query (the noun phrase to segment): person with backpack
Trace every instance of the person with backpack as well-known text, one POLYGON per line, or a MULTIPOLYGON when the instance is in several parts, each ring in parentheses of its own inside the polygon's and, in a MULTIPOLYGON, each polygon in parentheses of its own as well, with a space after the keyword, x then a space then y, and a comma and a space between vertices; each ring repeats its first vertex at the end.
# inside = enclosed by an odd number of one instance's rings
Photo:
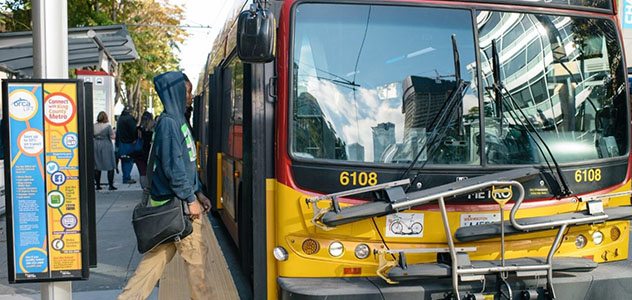
POLYGON ((184 118, 186 107, 192 105, 192 84, 182 72, 168 72, 154 77, 155 88, 165 108, 154 128, 154 139, 152 147, 155 147, 155 162, 151 182, 150 206, 160 206, 172 201, 185 201, 193 229, 191 233, 179 241, 173 241, 161 244, 144 255, 135 272, 117 299, 122 300, 132 299, 136 300, 147 299, 163 272, 166 264, 171 260, 177 251, 184 260, 187 268, 191 299, 197 300, 208 299, 216 299, 209 275, 204 271, 209 248, 202 235, 202 218, 210 209, 210 200, 202 193, 196 167, 196 150, 191 131, 184 118))
POLYGON ((142 114, 139 126, 137 128, 138 139, 142 142, 142 150, 134 152, 132 156, 137 167, 139 172, 140 177, 140 181, 141 187, 145 188, 148 184, 146 176, 147 162, 150 151, 153 132, 154 122, 154 117, 150 112, 146 111, 142 114))
POLYGON ((131 178, 131 173, 134 163, 132 156, 134 145, 137 139, 136 120, 131 114, 132 108, 131 106, 126 106, 119 117, 116 126, 116 132, 115 143, 118 155, 121 162, 122 179, 124 184, 133 184, 137 182, 131 178))

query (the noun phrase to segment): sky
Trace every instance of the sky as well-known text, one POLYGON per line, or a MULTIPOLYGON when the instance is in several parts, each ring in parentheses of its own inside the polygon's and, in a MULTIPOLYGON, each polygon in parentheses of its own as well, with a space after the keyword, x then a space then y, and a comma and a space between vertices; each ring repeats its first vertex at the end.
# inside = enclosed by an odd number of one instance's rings
POLYGON ((224 20, 230 9, 230 4, 234 1, 224 0, 168 0, 171 4, 184 6, 185 16, 181 23, 184 25, 201 26, 211 26, 211 28, 184 28, 189 35, 183 44, 177 49, 173 50, 174 54, 180 58, 180 64, 184 71, 196 87, 199 76, 206 62, 207 56, 211 50, 213 42, 222 27, 224 20))

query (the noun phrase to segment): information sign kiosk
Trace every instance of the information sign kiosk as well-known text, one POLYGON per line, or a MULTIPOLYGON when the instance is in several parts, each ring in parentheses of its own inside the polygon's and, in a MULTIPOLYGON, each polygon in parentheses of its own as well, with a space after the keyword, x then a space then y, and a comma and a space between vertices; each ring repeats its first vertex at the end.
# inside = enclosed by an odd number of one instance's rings
POLYGON ((9 283, 24 282, 87 279, 89 275, 88 212, 88 190, 93 187, 86 179, 86 143, 85 128, 86 114, 91 116, 91 112, 85 111, 83 82, 76 80, 3 80, 3 101, 5 160, 8 267, 9 283))

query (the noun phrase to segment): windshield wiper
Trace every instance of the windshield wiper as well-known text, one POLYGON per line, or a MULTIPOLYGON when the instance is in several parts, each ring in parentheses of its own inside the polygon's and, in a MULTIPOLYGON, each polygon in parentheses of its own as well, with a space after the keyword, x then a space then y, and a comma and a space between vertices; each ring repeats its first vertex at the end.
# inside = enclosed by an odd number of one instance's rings
MULTIPOLYGON (((553 176, 560 190, 557 196, 561 197, 569 195, 572 193, 566 182, 559 165, 552 152, 538 131, 506 87, 504 85, 500 77, 500 69, 499 56, 496 45, 496 40, 492 40, 492 68, 494 81, 492 88, 495 93, 495 100, 497 107, 497 112, 500 111, 500 116, 501 124, 500 131, 502 134, 502 108, 506 93, 514 108, 518 110, 530 128, 535 134, 546 150, 555 166, 557 177, 553 176)), ((530 133, 527 128, 527 133, 534 141, 540 152, 543 152, 538 142, 530 133)), ((525 123, 519 117, 514 119, 516 119, 524 125, 525 123)), ((549 164, 550 173, 555 173, 552 169, 549 164)), ((544 153, 542 153, 544 159, 548 161, 544 153)))
MULTIPOLYGON (((428 156, 437 148, 437 143, 434 142, 438 136, 439 128, 444 132, 447 130, 447 123, 455 110, 455 106, 458 106, 457 109, 460 118, 458 129, 460 133, 462 118, 462 107, 457 105, 460 105, 463 99, 463 94, 470 84, 470 81, 465 81, 461 78, 460 67, 460 59, 455 35, 452 35, 453 60, 455 71, 456 87, 450 94, 447 99, 443 104, 439 112, 429 124, 433 124, 432 130, 430 136, 426 138, 422 146, 417 152, 412 161, 404 172, 400 177, 401 180, 406 177, 420 158, 428 144, 433 145, 433 148, 428 151, 428 156)), ((427 159, 420 168, 412 180, 410 181, 412 186, 423 168, 428 161, 427 159)))

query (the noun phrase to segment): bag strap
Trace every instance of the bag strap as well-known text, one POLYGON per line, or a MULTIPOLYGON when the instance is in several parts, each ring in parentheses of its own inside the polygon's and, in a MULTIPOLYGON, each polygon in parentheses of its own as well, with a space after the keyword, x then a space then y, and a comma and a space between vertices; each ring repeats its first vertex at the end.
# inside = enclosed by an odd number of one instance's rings
POLYGON ((151 197, 151 191, 153 171, 154 167, 155 148, 153 143, 152 141, 151 148, 151 149, 147 165, 146 175, 146 179, 148 183, 143 189, 142 205, 147 206, 149 202, 149 198, 151 197))
MULTIPOLYGON (((152 138, 149 157, 148 158, 146 174, 146 180, 148 180, 147 186, 143 188, 143 192, 142 203, 146 207, 149 202, 150 197, 151 199, 151 189, 153 180, 152 180, 154 168, 155 158, 155 152, 156 152, 154 140, 155 138, 155 133, 154 131, 152 138)), ((161 115, 153 128, 155 129, 161 120, 162 120, 163 116, 161 115)))

